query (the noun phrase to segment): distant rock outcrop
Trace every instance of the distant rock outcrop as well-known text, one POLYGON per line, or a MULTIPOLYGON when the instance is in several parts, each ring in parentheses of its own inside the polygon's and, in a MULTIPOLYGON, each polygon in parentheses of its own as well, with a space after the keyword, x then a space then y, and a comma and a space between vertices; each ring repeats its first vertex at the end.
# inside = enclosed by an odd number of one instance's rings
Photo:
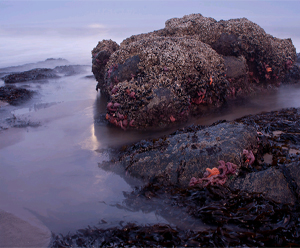
POLYGON ((17 72, 11 73, 1 78, 6 84, 10 84, 24 82, 30 81, 41 80, 60 78, 62 76, 69 76, 77 74, 83 71, 84 71, 84 66, 80 65, 66 65, 62 66, 57 66, 53 69, 49 68, 38 68, 22 72, 17 72))
POLYGON ((8 85, 10 86, 4 86, 0 87, 0 101, 7 102, 12 105, 17 105, 22 103, 27 100, 31 98, 34 92, 26 89, 20 88, 18 88, 14 86, 8 85))
POLYGON ((92 50, 93 60, 93 72, 98 82, 97 89, 109 97, 106 119, 111 123, 124 129, 135 128, 165 127, 175 122, 185 121, 190 115, 204 113, 220 106, 229 99, 248 96, 259 90, 266 90, 266 86, 277 87, 287 72, 291 69, 296 59, 296 50, 292 43, 291 39, 278 39, 266 33, 261 27, 245 18, 219 21, 204 17, 200 14, 192 14, 179 18, 174 18, 166 21, 165 28, 154 32, 132 36, 124 40, 120 45, 110 40, 103 40, 92 50))

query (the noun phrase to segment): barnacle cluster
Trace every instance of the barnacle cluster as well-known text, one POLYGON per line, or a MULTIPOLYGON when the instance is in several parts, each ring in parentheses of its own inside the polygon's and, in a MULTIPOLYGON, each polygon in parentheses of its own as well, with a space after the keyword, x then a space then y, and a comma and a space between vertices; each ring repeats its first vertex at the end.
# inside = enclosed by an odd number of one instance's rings
POLYGON ((134 120, 135 125, 143 127, 162 125, 165 123, 186 120, 194 106, 201 105, 204 107, 211 105, 222 104, 227 88, 227 81, 225 77, 225 70, 223 58, 206 44, 191 38, 157 37, 150 39, 143 39, 129 44, 125 47, 123 46, 111 55, 110 59, 106 65, 107 72, 104 79, 106 90, 110 96, 110 101, 122 104, 116 113, 126 115, 129 120, 134 120), (133 57, 138 57, 136 69, 133 65, 127 61, 134 61, 133 57), (124 65, 128 64, 127 68, 119 69, 120 65, 124 65), (135 70, 130 71, 129 68, 135 68, 135 70), (124 77, 126 71, 128 76, 124 77))

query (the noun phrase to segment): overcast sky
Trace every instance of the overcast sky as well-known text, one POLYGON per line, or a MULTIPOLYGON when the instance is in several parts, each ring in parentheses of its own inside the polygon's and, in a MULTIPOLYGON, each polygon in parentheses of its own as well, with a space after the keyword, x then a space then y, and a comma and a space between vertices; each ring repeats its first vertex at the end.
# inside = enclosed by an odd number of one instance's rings
POLYGON ((280 38, 291 38, 298 52, 300 48, 300 0, 289 1, 243 0, 198 0, 192 1, 186 0, 139 0, 131 1, 123 0, 119 1, 109 0, 80 0, 54 0, 50 1, 42 0, 31 1, 25 0, 12 0, 6 1, 0 0, 0 61, 0 66, 6 63, 14 63, 14 59, 24 59, 32 53, 31 49, 35 49, 38 56, 62 55, 72 54, 90 54, 90 50, 95 46, 99 40, 111 38, 119 43, 130 35, 148 32, 163 28, 166 20, 172 18, 194 13, 200 13, 207 17, 211 17, 217 20, 245 17, 261 26, 267 33, 280 38), (6 57, 10 55, 10 61, 2 61, 6 57))

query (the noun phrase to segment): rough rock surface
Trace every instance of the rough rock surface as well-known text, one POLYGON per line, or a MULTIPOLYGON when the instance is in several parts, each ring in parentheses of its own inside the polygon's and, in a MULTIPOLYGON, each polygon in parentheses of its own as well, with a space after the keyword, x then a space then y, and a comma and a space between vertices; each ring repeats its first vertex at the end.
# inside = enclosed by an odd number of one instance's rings
POLYGON ((296 59, 296 50, 290 39, 277 39, 266 33, 261 27, 245 18, 219 21, 204 17, 200 14, 193 14, 178 18, 167 20, 164 29, 144 34, 136 35, 124 40, 120 45, 110 40, 103 40, 92 50, 93 60, 93 72, 98 82, 96 88, 109 97, 106 119, 114 125, 124 129, 137 128, 164 127, 173 123, 185 121, 192 114, 202 114, 222 105, 228 99, 246 96, 271 85, 275 88, 285 75, 292 67, 296 59))
POLYGON ((249 66, 250 72, 253 72, 258 78, 256 79, 263 81, 270 78, 276 79, 283 76, 288 68, 296 59, 296 50, 292 43, 291 39, 278 39, 266 33, 261 27, 245 18, 231 19, 226 21, 224 20, 216 21, 216 19, 204 17, 200 14, 192 14, 179 18, 174 18, 166 21, 164 29, 147 34, 137 35, 125 40, 121 43, 121 47, 126 45, 131 42, 146 38, 144 36, 192 37, 212 46, 219 54, 227 56, 244 56, 249 66), (267 67, 271 67, 272 71, 267 72, 267 67))
POLYGON ((289 182, 293 189, 299 197, 300 195, 300 163, 298 162, 293 162, 293 163, 286 165, 284 169, 285 169, 284 171, 287 175, 285 176, 291 180, 289 182))
POLYGON ((2 78, 6 84, 22 82, 30 81, 35 80, 39 80, 53 78, 58 78, 58 76, 54 73, 52 69, 42 68, 37 68, 39 69, 34 69, 27 71, 19 73, 13 73, 6 76, 2 78))
POLYGON ((98 43, 98 44, 92 51, 92 71, 95 76, 95 77, 98 82, 96 89, 97 91, 104 82, 104 77, 106 72, 105 68, 108 61, 112 53, 119 49, 119 45, 115 42, 111 40, 103 40, 103 41, 98 43))
POLYGON ((184 187, 188 185, 192 177, 201 177, 207 168, 218 167, 218 161, 222 160, 233 163, 240 167, 243 159, 243 149, 252 149, 256 147, 257 137, 255 128, 236 123, 221 123, 198 131, 176 134, 164 139, 156 140, 149 144, 142 142, 129 149, 127 154, 124 155, 121 161, 129 174, 135 177, 141 178, 148 182, 152 179, 159 178, 172 184, 178 184, 184 187))
POLYGON ((283 83, 288 84, 292 84, 299 83, 300 79, 300 64, 298 63, 296 64, 294 64, 290 70, 284 77, 282 81, 283 83))
POLYGON ((270 198, 276 201, 293 204, 299 201, 299 183, 300 168, 299 164, 300 158, 300 109, 291 108, 278 111, 274 111, 255 115, 246 116, 236 121, 255 126, 259 134, 258 147, 256 157, 256 162, 252 168, 246 168, 244 172, 240 174, 240 178, 232 184, 233 188, 246 190, 251 192, 256 191, 264 193, 270 198))
POLYGON ((230 184, 230 187, 235 190, 244 190, 253 193, 258 192, 262 192, 269 198, 277 202, 293 204, 295 203, 295 197, 289 189, 289 186, 283 174, 277 169, 273 168, 268 169, 263 171, 251 173, 247 174, 245 178, 239 178, 230 184))
POLYGON ((209 105, 220 105, 224 102, 227 86, 227 81, 225 75, 223 58, 219 55, 207 45, 203 43, 192 39, 180 38, 155 38, 142 40, 138 43, 131 43, 124 49, 121 48, 111 55, 109 62, 107 64, 108 72, 105 77, 103 86, 103 91, 110 95, 110 101, 108 107, 107 120, 111 123, 124 129, 130 126, 139 128, 156 127, 163 127, 167 124, 177 121, 181 122, 186 120, 191 112, 201 111, 207 110, 209 105), (118 103, 118 107, 110 108, 110 103, 118 103))

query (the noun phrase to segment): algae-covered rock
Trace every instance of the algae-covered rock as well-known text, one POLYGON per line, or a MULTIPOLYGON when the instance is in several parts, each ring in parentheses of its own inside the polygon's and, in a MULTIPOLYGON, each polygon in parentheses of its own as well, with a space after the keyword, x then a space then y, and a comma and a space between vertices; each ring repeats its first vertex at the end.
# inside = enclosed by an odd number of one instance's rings
POLYGON ((53 69, 49 68, 37 68, 30 70, 22 72, 14 72, 7 75, 1 78, 5 83, 6 84, 12 84, 26 82, 31 81, 35 81, 52 79, 56 79, 61 77, 62 76, 69 76, 77 74, 81 72, 85 71, 84 66, 80 65, 67 65, 63 66, 57 66, 53 69))
POLYGON ((2 78, 3 81, 7 84, 11 84, 15 83, 24 82, 35 80, 42 80, 55 78, 59 78, 59 77, 55 71, 53 70, 55 69, 41 68, 36 68, 38 69, 33 69, 28 71, 15 73, 12 73, 2 78))
POLYGON ((4 86, 0 87, 0 101, 7 102, 12 105, 18 105, 31 98, 34 93, 35 92, 22 88, 18 88, 14 86, 10 85, 8 86, 4 86))

